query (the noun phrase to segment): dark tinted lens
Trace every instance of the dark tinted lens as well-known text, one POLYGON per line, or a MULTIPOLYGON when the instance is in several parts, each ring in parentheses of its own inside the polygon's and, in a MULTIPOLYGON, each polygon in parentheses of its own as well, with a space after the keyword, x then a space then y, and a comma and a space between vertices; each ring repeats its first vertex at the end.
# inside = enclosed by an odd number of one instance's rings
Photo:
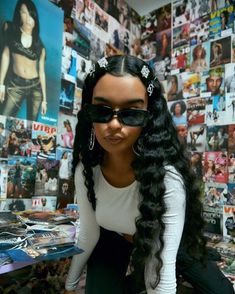
POLYGON ((91 104, 85 106, 85 110, 90 120, 90 121, 100 123, 104 123, 110 121, 112 117, 113 113, 111 108, 106 106, 100 105, 95 105, 91 104))
POLYGON ((119 112, 119 115, 122 121, 125 125, 134 126, 145 126, 147 122, 148 116, 148 111, 135 109, 126 109, 119 112))

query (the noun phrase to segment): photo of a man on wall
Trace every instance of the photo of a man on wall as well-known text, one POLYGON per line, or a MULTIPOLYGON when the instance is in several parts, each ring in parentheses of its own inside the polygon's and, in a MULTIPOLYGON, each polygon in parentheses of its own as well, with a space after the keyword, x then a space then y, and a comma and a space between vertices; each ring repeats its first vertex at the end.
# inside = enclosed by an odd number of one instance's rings
POLYGON ((217 95, 223 95, 224 93, 224 82, 223 84, 224 76, 224 68, 222 67, 218 67, 210 70, 209 71, 209 75, 206 79, 206 91, 211 93, 212 96, 217 95))

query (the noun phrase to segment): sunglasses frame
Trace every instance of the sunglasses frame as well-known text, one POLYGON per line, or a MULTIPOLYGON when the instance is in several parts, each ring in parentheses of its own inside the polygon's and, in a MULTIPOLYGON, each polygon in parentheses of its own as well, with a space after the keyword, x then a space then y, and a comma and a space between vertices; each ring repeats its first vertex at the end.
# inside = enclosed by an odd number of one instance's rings
POLYGON ((92 104, 86 104, 85 103, 84 108, 85 113, 89 119, 90 122, 95 123, 109 123, 115 116, 119 121, 120 123, 125 125, 128 126, 139 127, 143 127, 147 124, 149 116, 149 111, 145 109, 136 109, 128 108, 117 110, 112 109, 111 107, 106 105, 92 104), (126 113, 124 112, 129 112, 145 114, 142 120, 142 123, 136 124, 128 124, 123 120, 122 113, 126 113), (110 118, 108 120, 104 120, 100 119, 101 120, 96 120, 92 119, 90 111, 92 107, 95 108, 99 108, 102 110, 109 110, 110 114, 110 118))

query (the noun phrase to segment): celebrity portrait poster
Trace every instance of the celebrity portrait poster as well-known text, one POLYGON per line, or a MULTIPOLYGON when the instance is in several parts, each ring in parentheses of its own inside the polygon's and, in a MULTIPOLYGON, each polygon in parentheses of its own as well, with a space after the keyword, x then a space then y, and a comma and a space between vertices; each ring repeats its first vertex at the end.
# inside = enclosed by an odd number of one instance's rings
POLYGON ((1 58, 4 46, 8 45, 9 50, 18 53, 18 65, 15 57, 10 53, 8 70, 4 80, 5 91, 4 102, 0 104, 0 114, 35 121, 52 125, 56 125, 59 107, 62 45, 63 25, 63 11, 47 0, 39 0, 41 1, 31 0, 23 1, 31 17, 33 15, 34 24, 31 29, 35 37, 35 24, 38 23, 39 29, 36 45, 34 44, 36 38, 26 32, 23 28, 21 17, 19 26, 20 30, 15 29, 19 22, 13 21, 17 5, 20 0, 0 0, 0 52, 1 58), (44 66, 44 71, 39 71, 39 65, 41 60, 43 48, 46 56, 43 60, 44 66), (16 73, 15 70, 25 67, 26 76, 21 79, 20 70, 16 73), (41 72, 45 74, 45 86, 43 86, 41 72), (43 105, 42 101, 45 98, 48 103, 43 105), (14 32, 14 34, 9 34, 9 32, 14 32), (30 68, 26 69, 29 64, 30 68), (37 13, 38 19, 35 17, 37 13), (38 77, 38 79, 33 78, 38 77))

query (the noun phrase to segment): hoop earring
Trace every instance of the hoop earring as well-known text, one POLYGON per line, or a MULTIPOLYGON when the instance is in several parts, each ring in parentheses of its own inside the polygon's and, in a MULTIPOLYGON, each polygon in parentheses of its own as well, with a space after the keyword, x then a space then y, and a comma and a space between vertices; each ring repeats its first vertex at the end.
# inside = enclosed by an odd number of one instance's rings
POLYGON ((95 143, 95 131, 93 127, 92 126, 89 142, 89 150, 92 151, 94 147, 95 143))
POLYGON ((137 142, 135 143, 137 144, 132 145, 132 149, 135 155, 139 157, 142 155, 144 147, 143 149, 143 143, 141 138, 139 138, 137 142))

